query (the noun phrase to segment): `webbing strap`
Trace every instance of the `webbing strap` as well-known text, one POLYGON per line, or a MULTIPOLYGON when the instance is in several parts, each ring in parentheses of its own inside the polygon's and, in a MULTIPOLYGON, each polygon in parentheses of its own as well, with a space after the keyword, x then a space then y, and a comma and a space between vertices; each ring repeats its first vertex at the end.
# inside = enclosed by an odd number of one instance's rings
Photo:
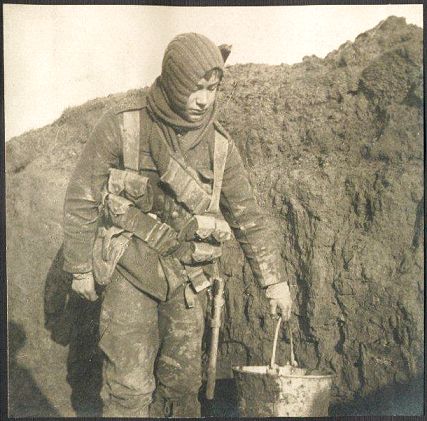
POLYGON ((124 167, 128 170, 139 171, 140 151, 140 110, 135 111, 128 111, 123 113, 123 125, 121 125, 123 145, 123 155, 124 167))
POLYGON ((219 204, 224 172, 225 168, 226 160, 228 149, 228 141, 222 134, 215 130, 214 157, 214 172, 213 189, 209 207, 207 211, 209 213, 215 214, 219 214, 219 204))

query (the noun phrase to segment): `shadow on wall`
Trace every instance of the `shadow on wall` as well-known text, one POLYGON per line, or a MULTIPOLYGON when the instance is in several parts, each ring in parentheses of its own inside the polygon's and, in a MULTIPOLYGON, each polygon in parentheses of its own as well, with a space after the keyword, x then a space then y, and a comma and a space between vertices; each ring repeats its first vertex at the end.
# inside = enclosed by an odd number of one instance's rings
POLYGON ((419 376, 404 384, 397 384, 387 386, 374 393, 362 398, 349 402, 336 404, 330 407, 329 413, 331 416, 362 415, 401 415, 403 416, 408 415, 419 416, 424 414, 424 378, 419 376))
POLYGON ((19 365, 17 361, 17 355, 19 351, 26 343, 26 335, 24 330, 21 325, 12 320, 8 324, 9 370, 8 399, 9 417, 27 417, 25 416, 38 417, 42 416, 51 417, 59 417, 60 415, 53 407, 48 400, 42 393, 31 375, 29 370, 19 365))
POLYGON ((102 412, 102 403, 100 397, 100 391, 102 383, 102 353, 98 347, 99 331, 100 301, 90 302, 81 298, 71 290, 71 275, 63 271, 63 250, 61 246, 46 276, 44 299, 45 327, 51 334, 51 338, 57 343, 69 347, 67 362, 67 381, 72 388, 71 403, 77 416, 100 416, 102 412))
POLYGON ((199 395, 199 399, 201 403, 201 413, 202 417, 216 417, 220 418, 227 417, 238 417, 239 415, 237 402, 238 398, 234 379, 218 379, 216 383, 214 400, 207 400, 205 397, 205 384, 199 395))

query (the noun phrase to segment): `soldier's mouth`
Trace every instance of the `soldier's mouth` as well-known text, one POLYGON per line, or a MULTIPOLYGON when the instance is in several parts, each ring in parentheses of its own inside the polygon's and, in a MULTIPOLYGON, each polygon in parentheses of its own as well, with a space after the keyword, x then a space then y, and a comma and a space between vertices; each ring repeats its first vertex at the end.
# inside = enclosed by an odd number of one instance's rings
POLYGON ((201 115, 205 114, 206 113, 206 109, 200 110, 193 109, 189 111, 190 114, 201 115))

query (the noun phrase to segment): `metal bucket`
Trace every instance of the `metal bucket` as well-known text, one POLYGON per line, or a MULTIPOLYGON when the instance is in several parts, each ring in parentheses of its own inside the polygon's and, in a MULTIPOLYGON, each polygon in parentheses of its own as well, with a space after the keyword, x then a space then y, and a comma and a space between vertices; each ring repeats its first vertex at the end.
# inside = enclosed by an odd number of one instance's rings
POLYGON ((234 367, 233 371, 238 393, 239 413, 241 417, 317 417, 328 416, 328 411, 330 399, 330 393, 333 375, 320 373, 288 365, 272 368, 268 366, 242 366, 234 367))
POLYGON ((334 375, 319 372, 315 370, 310 370, 299 368, 294 356, 292 334, 292 330, 289 323, 290 345, 290 364, 279 366, 275 364, 275 357, 280 325, 283 318, 279 317, 274 336, 270 366, 243 366, 233 367, 233 371, 238 393, 240 417, 319 417, 328 416, 331 386, 334 375))

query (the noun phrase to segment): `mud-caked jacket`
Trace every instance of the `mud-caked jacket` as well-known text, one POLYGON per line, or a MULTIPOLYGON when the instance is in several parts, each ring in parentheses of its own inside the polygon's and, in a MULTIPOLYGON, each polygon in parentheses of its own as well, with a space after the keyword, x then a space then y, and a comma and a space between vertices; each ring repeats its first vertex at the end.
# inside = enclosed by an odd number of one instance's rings
MULTIPOLYGON (((169 161, 168 152, 160 147, 158 127, 147 111, 143 97, 131 105, 118 106, 104 114, 91 134, 69 183, 66 195, 64 209, 64 270, 71 273, 84 273, 92 271, 94 266, 94 244, 102 219, 103 196, 112 169, 123 169, 123 117, 129 111, 139 111, 141 126, 139 161, 139 173, 150 180, 153 198, 150 214, 180 233, 193 214, 160 177, 169 161)), ((196 142, 183 152, 183 160, 199 177, 201 182, 211 187, 213 180, 215 134, 225 137, 228 144, 220 198, 220 206, 223 217, 228 222, 243 250, 258 283, 262 287, 285 281, 284 267, 275 231, 270 219, 262 212, 255 199, 248 175, 234 142, 217 122, 208 127, 196 142)), ((118 262, 116 269, 137 286, 150 292, 152 287, 144 287, 144 283, 162 283, 170 268, 166 258, 159 265, 159 252, 136 238, 131 238, 125 252, 118 262)), ((185 266, 181 264, 180 273, 185 278, 185 266)), ((162 294, 152 293, 163 299, 162 294)))

